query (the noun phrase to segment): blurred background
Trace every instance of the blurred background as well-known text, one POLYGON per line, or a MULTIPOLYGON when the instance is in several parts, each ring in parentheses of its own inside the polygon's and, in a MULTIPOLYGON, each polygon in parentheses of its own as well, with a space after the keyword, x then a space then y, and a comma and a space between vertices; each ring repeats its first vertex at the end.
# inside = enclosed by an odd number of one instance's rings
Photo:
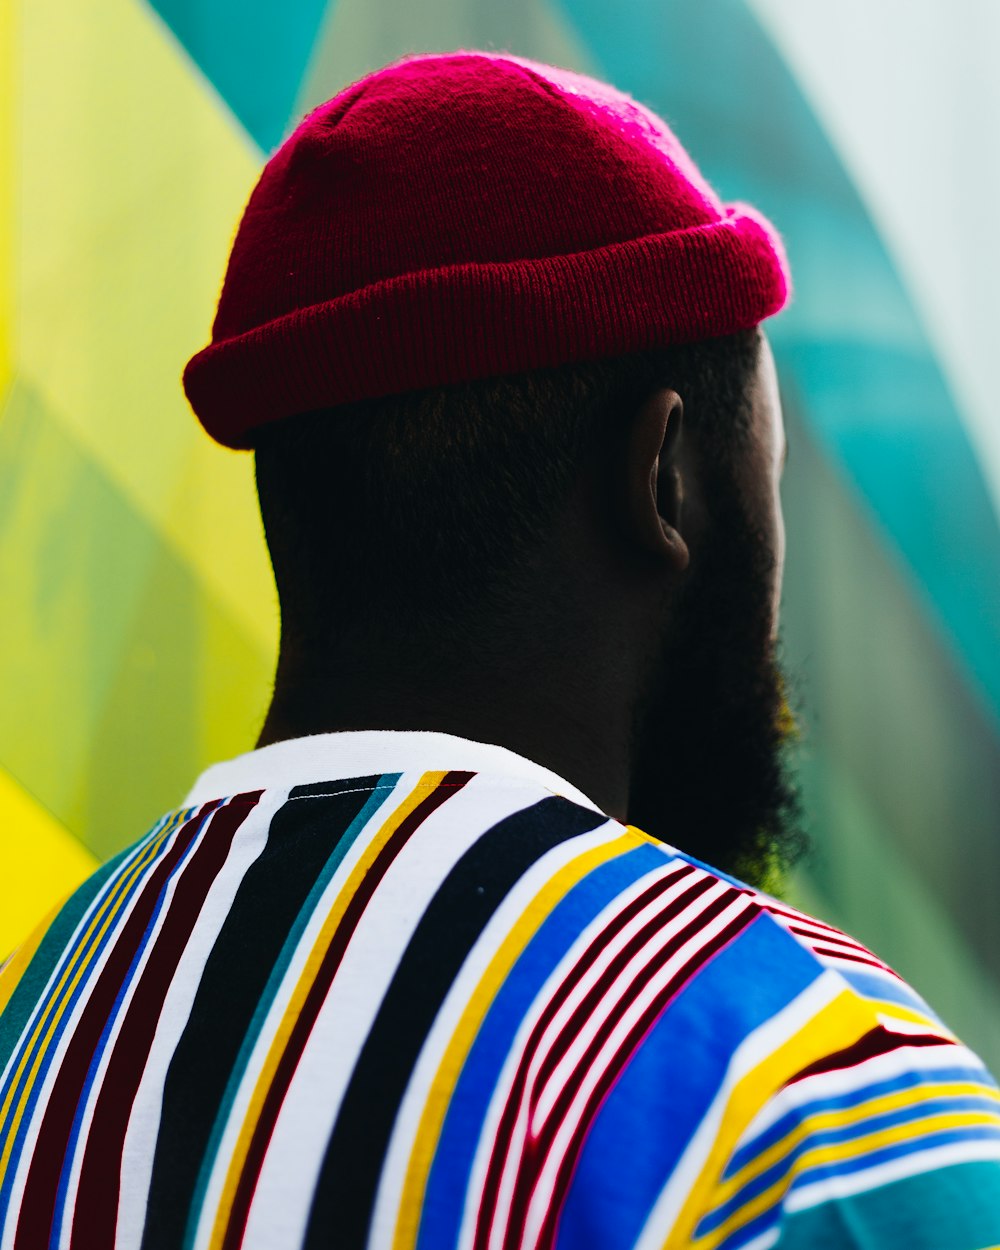
POLYGON ((724 198, 751 200, 784 232, 797 288, 792 306, 768 325, 782 380, 790 452, 783 490, 789 543, 783 614, 784 656, 803 699, 802 779, 815 849, 792 883, 792 900, 851 931, 907 977, 995 1071, 1000 1071, 1000 440, 994 389, 1000 272, 994 213, 1000 190, 1000 4, 984 0, 572 0, 85 0, 1 0, 0 38, 0 959, 98 862, 137 838, 165 809, 177 806, 203 766, 253 747, 268 701, 277 634, 276 600, 256 509, 251 458, 213 445, 188 411, 179 380, 184 361, 207 340, 231 237, 262 163, 305 112, 367 71, 408 51, 480 47, 510 50, 605 78, 663 114, 724 198))

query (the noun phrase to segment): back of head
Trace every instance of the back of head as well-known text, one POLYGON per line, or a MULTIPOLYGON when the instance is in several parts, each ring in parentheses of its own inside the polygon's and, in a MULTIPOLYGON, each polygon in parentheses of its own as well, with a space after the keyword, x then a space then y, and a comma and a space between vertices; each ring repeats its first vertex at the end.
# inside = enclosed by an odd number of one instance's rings
POLYGON ((414 653, 434 642, 446 642, 453 650, 491 628, 507 628, 512 608, 524 619, 532 563, 586 463, 655 386, 671 386, 685 396, 685 421, 696 429, 720 476, 730 472, 746 439, 749 411, 748 389, 759 347, 755 331, 745 331, 722 338, 356 402, 293 417, 261 428, 256 435, 256 477, 263 519, 282 606, 283 645, 311 649, 400 643, 401 610, 414 653))
POLYGON ((752 328, 786 301, 789 280, 780 242, 770 225, 748 206, 722 204, 663 121, 633 99, 593 79, 509 55, 461 52, 410 57, 367 76, 309 114, 267 164, 249 200, 233 247, 210 343, 187 364, 186 392, 209 434, 232 448, 256 447, 260 499, 283 606, 283 628, 314 639, 395 621, 404 603, 409 627, 426 631, 461 622, 511 587, 511 574, 528 558, 598 434, 657 385, 685 386, 711 423, 735 440, 756 343, 752 328))

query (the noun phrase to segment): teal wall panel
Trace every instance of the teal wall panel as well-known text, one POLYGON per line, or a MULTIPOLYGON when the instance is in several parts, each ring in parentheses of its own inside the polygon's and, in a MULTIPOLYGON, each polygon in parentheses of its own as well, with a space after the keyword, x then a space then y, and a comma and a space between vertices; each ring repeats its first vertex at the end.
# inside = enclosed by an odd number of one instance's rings
POLYGON ((280 143, 326 7, 326 0, 291 0, 280 4, 262 0, 151 0, 152 5, 265 154, 280 143))

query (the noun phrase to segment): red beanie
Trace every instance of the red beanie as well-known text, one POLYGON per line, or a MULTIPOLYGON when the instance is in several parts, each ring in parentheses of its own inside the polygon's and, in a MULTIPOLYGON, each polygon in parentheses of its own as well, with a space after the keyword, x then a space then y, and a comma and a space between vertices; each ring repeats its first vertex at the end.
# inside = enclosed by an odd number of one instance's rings
POLYGON ((360 399, 717 336, 752 327, 784 306, 790 285, 782 245, 772 226, 745 204, 722 205, 664 122, 633 99, 593 79, 513 56, 460 52, 410 57, 371 74, 310 113, 268 161, 246 207, 234 242, 210 342, 186 364, 183 383, 192 406, 210 435, 229 447, 252 447, 254 428, 282 417, 360 399))

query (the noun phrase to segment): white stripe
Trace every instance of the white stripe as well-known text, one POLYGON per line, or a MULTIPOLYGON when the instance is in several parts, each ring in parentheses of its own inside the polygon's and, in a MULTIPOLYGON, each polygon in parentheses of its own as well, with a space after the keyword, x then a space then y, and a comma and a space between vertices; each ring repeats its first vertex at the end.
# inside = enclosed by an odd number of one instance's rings
POLYGON ((868 952, 861 951, 856 955, 817 943, 810 943, 800 935, 789 930, 792 936, 798 938, 800 942, 805 942, 814 955, 825 963, 838 966, 847 966, 858 970, 865 969, 870 969, 875 972, 887 970, 877 957, 868 952))
MULTIPOLYGON (((313 1193, 325 1151, 350 1075, 397 966, 429 902, 458 859, 494 824, 548 796, 543 790, 478 774, 423 822, 396 857, 362 915, 305 1048, 274 1126, 250 1210, 242 1250, 272 1250, 276 1246, 299 1245, 304 1236, 313 1193)), ((411 787, 420 775, 407 774, 411 787)))
POLYGON ((524 788, 540 787, 598 812, 599 807, 579 789, 549 769, 502 746, 479 742, 436 731, 382 730, 352 730, 313 734, 279 741, 211 766, 199 777, 186 800, 188 804, 244 790, 275 787, 286 790, 297 784, 317 783, 336 778, 363 777, 405 772, 414 774, 432 771, 467 771, 490 776, 495 781, 507 780, 524 788))
MULTIPOLYGON (((211 1171, 205 1187, 194 1240, 195 1248, 209 1243, 225 1183, 231 1158, 246 1116, 261 1070, 287 1007, 289 998, 299 980, 334 901, 391 811, 402 803, 418 780, 408 774, 394 783, 385 783, 373 788, 373 794, 379 792, 380 801, 338 865, 307 921, 262 1023, 232 1101, 228 1115, 211 1162, 211 1171)), ((320 796, 312 795, 287 801, 308 802, 320 796)), ((276 791, 281 806, 285 803, 286 792, 276 791)))
POLYGON ((757 896, 761 904, 770 914, 796 923, 812 925, 821 930, 840 936, 846 936, 837 928, 812 916, 792 908, 786 904, 780 904, 766 896, 757 896))
MULTIPOLYGON (((850 1068, 820 1073, 795 1082, 778 1091, 751 1122, 735 1146, 734 1155, 745 1148, 784 1116, 817 1101, 846 1096, 908 1073, 924 1077, 930 1082, 938 1081, 937 1070, 966 1067, 970 1069, 968 1080, 976 1080, 976 1073, 987 1075, 976 1055, 963 1046, 950 1046, 929 1048, 905 1046, 871 1058, 850 1068)), ((919 1083, 913 1086, 914 1097, 922 1097, 919 1083)))
POLYGON ((884 1186, 898 1180, 965 1162, 1000 1161, 1000 1141, 973 1141, 941 1146, 915 1152, 894 1160, 860 1171, 828 1178, 792 1188, 784 1201, 783 1210, 790 1214, 814 1207, 824 1202, 843 1198, 884 1186))
POLYGON ((609 926, 617 916, 647 889, 654 872, 660 874, 663 870, 658 867, 638 879, 612 899, 579 934, 547 978, 521 1021, 496 1082, 478 1140, 469 1179, 458 1242, 458 1250, 470 1250, 475 1233, 481 1195, 501 1116, 509 1097, 515 1075, 529 1039, 548 1003, 559 987, 577 965, 597 936, 609 926))
MULTIPOLYGON (((673 936, 721 894, 731 892, 731 886, 715 881, 712 887, 694 900, 643 948, 619 976, 586 1022, 542 1094, 552 1094, 546 1105, 549 1110, 581 1059, 586 1048, 617 1005, 673 936)), ((507 1145, 497 1204, 491 1224, 491 1240, 502 1246, 507 1239, 511 1204, 528 1137, 537 1133, 539 1124, 531 1117, 539 1071, 560 1034, 552 1028, 553 1020, 531 1060, 517 1110, 516 1129, 507 1145)), ((706 874, 699 872, 697 876, 684 876, 664 900, 656 900, 651 907, 668 902, 706 874)), ((612 1057, 606 1044, 589 1070, 597 1082, 612 1057)), ((690 944, 665 966, 672 974, 688 957, 690 944)), ((712 936, 706 930, 696 938, 703 944, 712 936)), ((568 1016, 564 1009, 557 1017, 565 1027, 568 1016)), ((579 1094, 566 1115, 571 1117, 579 1102, 579 1094)), ((617 1038, 622 1028, 620 1021, 611 1038, 617 1038)), ((648 1005, 648 993, 637 1002, 648 1005)), ((532 1245, 533 1238, 526 1235, 525 1245, 532 1245)), ((573 1006, 579 1005, 579 996, 573 996, 573 1006)), ((643 917, 648 920, 650 908, 646 908, 643 917)))
POLYGON ((509 893, 494 914, 456 976, 425 1043, 399 1109, 380 1182, 368 1244, 371 1250, 378 1250, 391 1245, 399 1216, 403 1186, 430 1088, 462 1016, 486 969, 512 930, 553 877, 578 858, 621 837, 625 829, 619 822, 609 821, 597 829, 557 845, 536 861, 509 893))
POLYGON ((660 1250, 674 1226, 691 1188, 698 1178, 715 1144, 734 1088, 744 1077, 800 1031, 825 1007, 844 992, 843 982, 834 971, 823 973, 788 1005, 753 1031, 734 1052, 725 1077, 712 1103, 653 1207, 634 1250, 660 1250))
POLYGON ((126 992, 121 1002, 114 1007, 115 1016, 103 1049, 82 1116, 68 1178, 66 1191, 61 1207, 64 1214, 60 1232, 59 1250, 67 1250, 72 1236, 73 1217, 85 1152, 96 1106, 101 1094, 107 1070, 121 1030, 141 978, 167 918, 179 880, 204 838, 206 828, 215 816, 212 812, 203 820, 199 832, 191 841, 183 857, 174 868, 165 889, 163 901, 152 931, 146 936, 137 965, 133 972, 126 992))
POLYGON ((780 1233, 780 1228, 775 1226, 742 1246, 739 1250, 769 1250, 778 1240, 780 1233))
POLYGON ((845 968, 856 971, 864 970, 868 975, 887 978, 893 985, 910 991, 919 1007, 929 1011, 928 1007, 897 974, 866 946, 839 930, 828 928, 810 916, 765 904, 766 909, 797 942, 815 956, 826 967, 845 968), (851 953, 860 958, 850 958, 851 953), (820 949, 825 944, 827 949, 820 949))
MULTIPOLYGON (((872 1003, 883 1003, 889 1005, 906 1006, 924 1015, 933 1031, 943 1027, 941 1020, 922 997, 916 992, 912 986, 884 967, 857 966, 847 968, 843 960, 836 965, 844 970, 845 974, 854 973, 884 984, 888 987, 884 997, 880 997, 873 989, 856 985, 848 978, 854 993, 872 1003), (900 1003, 900 997, 905 999, 905 1003, 900 1003)), ((824 956, 817 956, 831 967, 833 962, 824 956)))
MULTIPOLYGON (((692 900, 686 909, 648 942, 617 978, 589 1018, 541 1093, 546 1103, 531 1117, 539 1071, 574 1010, 613 957, 657 909, 667 905, 708 875, 698 870, 682 877, 659 898, 646 906, 605 949, 581 980, 583 994, 578 985, 550 1023, 531 1058, 516 1115, 515 1130, 507 1144, 497 1207, 492 1220, 493 1235, 501 1239, 506 1236, 510 1205, 528 1136, 537 1132, 586 1048, 617 1003, 658 952, 683 925, 706 908, 717 895, 731 888, 720 882, 692 900)), ((659 877, 677 875, 679 865, 671 865, 645 878, 647 890, 659 877)), ((620 908, 608 918, 602 934, 624 909, 620 908)))
POLYGON ((835 948, 842 947, 849 951, 862 955, 881 964, 868 948, 845 935, 832 933, 818 929, 813 926, 795 922, 796 927, 794 929, 789 925, 784 926, 797 936, 815 939, 816 941, 825 943, 835 948))
POLYGON ((878 1022, 890 1033, 902 1036, 942 1037, 950 1042, 955 1037, 944 1027, 939 1028, 927 1021, 911 1021, 892 1014, 887 1011, 876 1012, 878 1022))
POLYGON ((697 936, 667 961, 628 1008, 592 1063, 587 1067, 585 1076, 560 1126, 546 1159, 532 1195, 526 1220, 526 1245, 534 1246, 541 1231, 547 1209, 553 1200, 558 1173, 583 1120, 589 1099, 619 1052, 631 1044, 632 1036, 640 1021, 671 981, 702 950, 742 913, 755 906, 751 897, 738 892, 725 909, 702 929, 697 936))
MULTIPOLYGON (((36 1103, 26 1132, 18 1165, 11 1188, 9 1210, 15 1212, 19 1208, 41 1123, 64 1058, 89 999, 91 991, 112 953, 123 925, 127 922, 139 900, 151 874, 176 840, 183 825, 179 825, 165 838, 161 847, 141 871, 131 887, 131 896, 127 904, 121 906, 103 939, 101 953, 87 965, 82 980, 83 989, 71 1013, 64 1017, 60 1039, 57 1046, 52 1050, 46 1078, 39 1089, 36 1103)), ((17 1220, 7 1220, 0 1246, 3 1250, 12 1249, 17 1220)), ((134 857, 130 856, 128 861, 131 865, 152 839, 147 834, 134 857)), ((129 873, 124 864, 115 875, 116 882, 129 873)), ((113 890, 114 886, 101 893, 104 901, 113 890)), ((78 926, 76 932, 81 938, 87 929, 78 926)), ((99 907, 88 909, 88 914, 96 915, 99 907)), ((160 832, 165 822, 160 822, 160 832)))
POLYGON ((165 994, 158 1023, 129 1116, 120 1168, 120 1190, 115 1243, 116 1250, 138 1250, 142 1239, 150 1181, 160 1119, 166 1073, 186 1024, 207 963, 245 874, 263 851, 274 812, 282 805, 285 796, 281 791, 269 792, 241 823, 226 860, 213 882, 165 994))
MULTIPOLYGON (((540 1132, 588 1048, 607 1021, 650 967, 682 930, 731 889, 725 882, 718 881, 694 899, 666 924, 652 934, 621 971, 579 1029, 546 1083, 538 1093, 531 1125, 532 1135, 540 1132)), ((642 925, 680 893, 690 879, 685 878, 661 898, 653 901, 606 950, 571 993, 543 1036, 529 1070, 524 1096, 530 1098, 534 1092, 540 1069, 569 1022, 570 1017, 614 957, 642 925)), ((714 922, 700 930, 676 951, 664 967, 677 971, 706 944, 709 935, 714 936, 721 926, 714 922)), ((731 903, 722 914, 731 919, 735 913, 731 903)), ((741 895, 743 902, 735 911, 744 911, 750 902, 741 895)))

